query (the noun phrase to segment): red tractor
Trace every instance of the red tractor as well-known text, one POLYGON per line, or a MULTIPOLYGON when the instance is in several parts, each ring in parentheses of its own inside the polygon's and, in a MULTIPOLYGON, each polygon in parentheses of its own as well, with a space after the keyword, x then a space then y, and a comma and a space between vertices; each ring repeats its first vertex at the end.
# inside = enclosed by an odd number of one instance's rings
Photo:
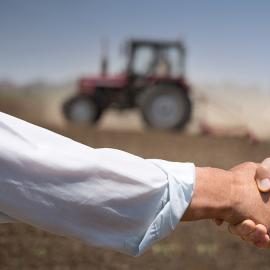
POLYGON ((80 79, 78 85, 78 93, 73 97, 66 101, 63 107, 64 114, 67 119, 73 122, 88 123, 96 123, 101 117, 104 111, 111 107, 122 109, 139 108, 146 123, 153 128, 164 129, 182 129, 190 119, 192 103, 189 96, 190 92, 190 88, 186 81, 184 72, 185 66, 185 49, 182 43, 178 41, 133 40, 131 40, 126 43, 125 51, 127 58, 127 67, 123 74, 111 76, 107 75, 107 63, 104 58, 102 62, 102 71, 100 76, 91 76, 80 79))

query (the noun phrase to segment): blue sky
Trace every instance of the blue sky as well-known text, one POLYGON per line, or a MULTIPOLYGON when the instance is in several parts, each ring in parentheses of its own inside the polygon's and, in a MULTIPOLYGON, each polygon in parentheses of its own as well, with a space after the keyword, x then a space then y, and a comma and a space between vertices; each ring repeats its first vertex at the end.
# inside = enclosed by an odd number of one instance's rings
POLYGON ((123 40, 130 37, 147 37, 176 38, 181 37, 185 42, 188 49, 188 64, 187 68, 189 77, 192 81, 236 81, 242 83, 269 83, 270 57, 270 1, 264 0, 255 1, 247 0, 234 1, 230 0, 186 0, 75 0, 0 0, 0 79, 10 78, 22 83, 38 79, 47 79, 57 81, 70 80, 82 74, 94 73, 98 72, 100 52, 99 47, 101 38, 107 37, 110 42, 111 70, 115 72, 120 68, 122 63, 119 48, 123 40))

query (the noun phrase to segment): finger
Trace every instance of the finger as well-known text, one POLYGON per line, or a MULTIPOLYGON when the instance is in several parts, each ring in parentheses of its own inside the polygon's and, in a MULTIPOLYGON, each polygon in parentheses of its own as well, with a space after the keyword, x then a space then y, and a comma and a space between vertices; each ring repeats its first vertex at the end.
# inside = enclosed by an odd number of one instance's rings
POLYGON ((269 248, 270 246, 270 238, 268 234, 266 234, 264 240, 264 241, 255 242, 254 245, 258 248, 269 248))
POLYGON ((263 163, 257 168, 255 177, 258 188, 261 192, 269 192, 270 190, 270 168, 268 162, 266 163, 267 162, 263 163))
POLYGON ((267 159, 264 159, 261 163, 263 166, 269 169, 270 169, 270 158, 265 158, 267 159))
POLYGON ((270 190, 270 158, 265 158, 267 159, 263 160, 259 167, 257 168, 256 173, 256 177, 255 175, 257 185, 259 190, 262 192, 269 192, 270 190))
POLYGON ((270 191, 270 178, 264 178, 262 179, 256 178, 257 188, 258 186, 259 191, 265 193, 270 191))
POLYGON ((265 226, 261 224, 257 224, 255 227, 255 230, 254 230, 250 233, 242 238, 244 239, 244 240, 253 242, 254 244, 259 243, 265 243, 267 234, 267 230, 265 226))
POLYGON ((241 236, 242 237, 246 236, 252 232, 256 229, 256 224, 251 220, 245 220, 239 224, 235 225, 231 225, 231 224, 228 226, 229 232, 235 235, 241 236))

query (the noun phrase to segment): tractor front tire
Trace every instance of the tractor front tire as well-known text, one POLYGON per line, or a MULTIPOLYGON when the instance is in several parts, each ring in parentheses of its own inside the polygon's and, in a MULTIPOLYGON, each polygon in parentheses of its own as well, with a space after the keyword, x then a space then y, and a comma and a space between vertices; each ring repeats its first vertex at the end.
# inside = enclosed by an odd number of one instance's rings
POLYGON ((65 118, 71 122, 75 123, 84 124, 90 123, 93 124, 97 122, 100 118, 102 114, 102 110, 95 102, 91 97, 85 96, 74 96, 64 103, 63 107, 63 111, 65 118))
POLYGON ((191 117, 191 113, 192 107, 191 101, 186 91, 176 86, 170 85, 157 85, 148 88, 142 94, 140 101, 140 105, 143 118, 147 125, 154 128, 159 129, 183 129, 189 121, 191 117))

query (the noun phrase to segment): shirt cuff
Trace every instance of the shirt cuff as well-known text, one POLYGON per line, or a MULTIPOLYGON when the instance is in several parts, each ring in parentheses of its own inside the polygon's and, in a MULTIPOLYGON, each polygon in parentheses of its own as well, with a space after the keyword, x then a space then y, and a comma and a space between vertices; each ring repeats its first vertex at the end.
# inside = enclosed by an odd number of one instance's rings
POLYGON ((173 162, 161 160, 150 160, 153 164, 160 168, 165 174, 168 182, 166 194, 167 194, 167 198, 166 202, 164 206, 156 216, 154 220, 147 230, 138 247, 136 252, 132 251, 133 255, 137 256, 144 252, 148 247, 152 245, 156 242, 164 238, 170 234, 176 227, 183 215, 191 201, 195 184, 195 165, 192 163, 185 163, 173 162))

